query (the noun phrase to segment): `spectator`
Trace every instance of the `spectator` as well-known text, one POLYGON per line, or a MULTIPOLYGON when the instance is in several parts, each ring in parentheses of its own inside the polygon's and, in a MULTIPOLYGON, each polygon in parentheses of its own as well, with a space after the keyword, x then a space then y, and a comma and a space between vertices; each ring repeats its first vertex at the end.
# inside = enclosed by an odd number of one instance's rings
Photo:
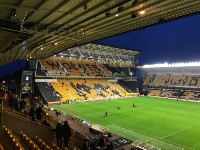
POLYGON ((14 99, 12 95, 9 95, 8 101, 10 109, 12 110, 13 108, 14 103, 14 99))
POLYGON ((2 102, 3 96, 3 92, 1 90, 0 95, 0 104, 2 102))
POLYGON ((83 144, 81 148, 81 150, 89 150, 89 143, 87 139, 85 139, 83 144))
POLYGON ((9 96, 13 96, 10 94, 8 95, 6 91, 3 96, 3 99, 6 100, 7 100, 9 96))
POLYGON ((15 110, 18 111, 19 111, 18 103, 18 99, 17 96, 15 96, 13 104, 15 110))
POLYGON ((29 112, 29 116, 31 117, 32 121, 35 121, 35 111, 33 107, 32 106, 29 112))
POLYGON ((68 145, 69 139, 71 135, 71 130, 69 125, 67 121, 65 121, 63 127, 63 134, 64 146, 67 147, 68 145))
POLYGON ((58 118, 59 114, 59 111, 56 110, 55 114, 58 118))
POLYGON ((107 145, 107 150, 113 150, 113 146, 112 142, 109 142, 107 145))
POLYGON ((101 135, 98 142, 98 146, 103 147, 107 147, 107 142, 104 136, 102 135, 101 135))
POLYGON ((36 114, 37 119, 41 121, 43 111, 41 106, 39 106, 36 110, 35 112, 36 114))
POLYGON ((61 148, 62 146, 62 134, 63 130, 62 132, 62 126, 60 122, 59 122, 56 127, 55 130, 56 134, 57 146, 61 148))
POLYGON ((20 111, 21 111, 26 107, 26 103, 24 99, 22 99, 19 103, 20 107, 20 111))

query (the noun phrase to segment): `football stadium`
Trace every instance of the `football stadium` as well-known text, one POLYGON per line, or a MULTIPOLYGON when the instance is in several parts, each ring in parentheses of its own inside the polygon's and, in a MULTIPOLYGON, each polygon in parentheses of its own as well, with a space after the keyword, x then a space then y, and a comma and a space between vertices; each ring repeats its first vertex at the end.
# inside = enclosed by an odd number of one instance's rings
MULTIPOLYGON (((185 18, 199 14, 200 10, 200 0, 181 0, 177 1, 171 0, 69 0, 0 0, 0 66, 19 61, 25 62, 25 68, 14 71, 14 76, 2 76, 0 71, 0 150, 162 150, 200 150, 200 123, 199 119, 200 109, 200 62, 163 63, 148 65, 138 65, 142 50, 97 43, 99 40, 129 32, 167 23, 181 18, 185 18), (142 72, 142 77, 138 76, 138 72, 142 72)), ((4 69, 9 73, 9 68, 4 69)))

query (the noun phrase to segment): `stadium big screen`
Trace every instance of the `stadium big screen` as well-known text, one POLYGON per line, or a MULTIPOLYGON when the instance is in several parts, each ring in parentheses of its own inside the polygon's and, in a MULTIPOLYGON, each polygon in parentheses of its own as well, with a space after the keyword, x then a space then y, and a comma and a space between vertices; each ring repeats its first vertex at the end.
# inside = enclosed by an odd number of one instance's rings
POLYGON ((21 91, 22 95, 24 93, 33 93, 33 89, 32 86, 33 88, 34 71, 28 70, 24 70, 22 71, 21 86, 21 91))

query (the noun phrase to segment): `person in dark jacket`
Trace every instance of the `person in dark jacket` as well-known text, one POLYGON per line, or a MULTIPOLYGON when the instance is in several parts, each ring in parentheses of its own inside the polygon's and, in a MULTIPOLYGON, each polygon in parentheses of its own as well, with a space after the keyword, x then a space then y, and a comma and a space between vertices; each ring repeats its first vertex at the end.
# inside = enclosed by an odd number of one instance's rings
POLYGON ((20 107, 20 113, 26 106, 26 102, 23 98, 19 103, 20 107))
POLYGON ((55 129, 56 134, 57 146, 61 148, 62 146, 62 124, 60 123, 58 123, 55 129))
POLYGON ((42 115, 43 112, 42 107, 38 107, 36 110, 36 115, 37 119, 41 121, 42 115))
POLYGON ((32 121, 35 121, 35 111, 33 107, 32 106, 29 112, 29 115, 32 119, 32 121))
POLYGON ((89 150, 89 141, 86 139, 85 139, 83 144, 81 148, 81 150, 89 150))
POLYGON ((17 96, 15 96, 13 105, 15 110, 18 111, 19 111, 18 103, 19 103, 17 96))
POLYGON ((63 134, 64 146, 67 147, 68 145, 69 140, 71 135, 71 130, 69 125, 67 121, 65 121, 63 127, 63 134))

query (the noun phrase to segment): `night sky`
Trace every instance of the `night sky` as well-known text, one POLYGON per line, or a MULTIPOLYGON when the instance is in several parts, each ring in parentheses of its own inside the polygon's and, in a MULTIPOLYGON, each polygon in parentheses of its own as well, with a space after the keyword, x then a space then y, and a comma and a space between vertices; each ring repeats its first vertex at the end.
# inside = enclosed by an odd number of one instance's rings
POLYGON ((97 42, 97 43, 108 45, 116 46, 133 49, 137 49, 141 51, 139 58, 139 65, 158 63, 170 63, 194 61, 200 61, 200 15, 192 16, 173 21, 163 24, 150 27, 132 32, 127 33, 105 39, 97 42))
MULTIPOLYGON (((141 51, 139 58, 139 65, 158 63, 170 63, 196 61, 200 61, 200 15, 195 15, 170 22, 160 25, 158 25, 131 32, 112 37, 96 42, 96 43, 114 46, 124 48, 136 49, 141 51)), ((14 70, 18 70, 24 68, 25 64, 25 61, 18 61, 13 63, 5 65, 0 67, 0 76, 6 74, 12 74, 14 70)))

